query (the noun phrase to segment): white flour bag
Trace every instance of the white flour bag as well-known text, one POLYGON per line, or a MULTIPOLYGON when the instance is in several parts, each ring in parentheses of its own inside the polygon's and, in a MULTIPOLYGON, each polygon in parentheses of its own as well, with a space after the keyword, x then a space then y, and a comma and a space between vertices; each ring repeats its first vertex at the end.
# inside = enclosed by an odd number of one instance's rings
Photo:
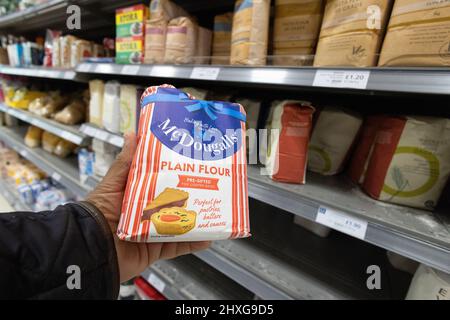
POLYGON ((438 271, 424 265, 420 265, 415 274, 412 281, 408 292, 405 300, 450 300, 450 275, 443 272, 438 271))

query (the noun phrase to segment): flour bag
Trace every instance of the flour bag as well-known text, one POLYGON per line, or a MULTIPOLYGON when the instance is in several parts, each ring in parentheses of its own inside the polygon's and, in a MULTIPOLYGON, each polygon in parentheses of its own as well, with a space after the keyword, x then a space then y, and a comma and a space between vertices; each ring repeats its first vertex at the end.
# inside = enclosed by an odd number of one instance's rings
POLYGON ((246 118, 244 108, 238 104, 226 102, 196 100, 191 96, 169 85, 149 87, 141 97, 141 113, 138 136, 138 144, 129 175, 122 208, 122 212, 117 233, 120 239, 135 242, 169 242, 215 240, 249 237, 249 228, 245 134, 245 122, 246 118))
POLYGON ((435 208, 448 179, 450 174, 450 119, 429 117, 389 117, 380 125, 364 179, 363 188, 373 198, 397 204, 431 210, 435 208))

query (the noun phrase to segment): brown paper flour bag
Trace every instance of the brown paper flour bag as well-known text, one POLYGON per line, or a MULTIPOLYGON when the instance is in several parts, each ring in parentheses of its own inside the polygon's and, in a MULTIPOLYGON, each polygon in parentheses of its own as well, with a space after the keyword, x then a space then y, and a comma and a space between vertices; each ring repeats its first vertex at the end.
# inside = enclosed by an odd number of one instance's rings
POLYGON ((233 17, 233 13, 229 12, 224 14, 215 16, 214 21, 214 27, 212 49, 212 57, 211 64, 229 64, 231 48, 231 34, 233 17))
POLYGON ((266 65, 269 27, 270 0, 237 0, 235 4, 235 11, 233 20, 231 46, 231 52, 230 63, 233 65, 266 65))
POLYGON ((165 54, 164 63, 181 64, 186 64, 193 63, 196 51, 197 35, 197 25, 193 20, 187 17, 181 17, 170 20, 168 27, 166 38, 165 54))
POLYGON ((288 65, 297 66, 308 65, 312 63, 312 58, 321 26, 323 6, 324 1, 320 0, 275 0, 275 13, 273 43, 273 65, 288 65))
POLYGON ((391 17, 380 58, 379 65, 382 66, 450 66, 450 1, 397 0, 396 0, 391 17))
POLYGON ((329 0, 326 5, 318 45, 314 62, 314 66, 348 66, 363 67, 376 66, 378 59, 378 54, 391 6, 393 0, 329 0))
POLYGON ((163 63, 164 61, 166 38, 168 23, 165 19, 158 19, 154 20, 150 20, 146 21, 145 28, 145 49, 144 62, 148 64, 163 63))

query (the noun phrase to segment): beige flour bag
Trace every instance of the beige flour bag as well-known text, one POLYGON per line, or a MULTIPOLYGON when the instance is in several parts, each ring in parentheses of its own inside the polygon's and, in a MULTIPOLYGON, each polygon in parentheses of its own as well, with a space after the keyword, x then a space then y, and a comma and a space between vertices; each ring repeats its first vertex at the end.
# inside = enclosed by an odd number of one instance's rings
POLYGON ((202 27, 198 27, 197 38, 197 47, 195 61, 193 61, 197 64, 209 64, 210 60, 211 53, 212 37, 212 31, 208 29, 202 27))
POLYGON ((152 0, 150 3, 150 20, 157 20, 161 19, 165 21, 168 21, 181 16, 188 16, 188 14, 180 7, 171 1, 169 0, 152 0))
POLYGON ((275 0, 275 13, 273 43, 273 63, 276 65, 288 65, 297 66, 308 65, 312 63, 314 51, 319 33, 322 19, 323 4, 323 0, 275 0))
POLYGON ((195 22, 188 17, 181 17, 170 20, 167 31, 165 51, 165 57, 164 59, 165 63, 184 64, 192 63, 196 52, 197 34, 197 26, 195 22))
POLYGON ((214 21, 214 27, 212 49, 212 64, 229 64, 230 60, 231 42, 231 33, 232 27, 233 13, 229 12, 224 14, 215 16, 214 21))
POLYGON ((450 66, 450 1, 442 0, 429 1, 419 0, 396 0, 390 20, 379 62, 379 66, 450 66))
POLYGON ((421 264, 417 270, 411 282, 406 298, 406 300, 450 300, 450 275, 421 264))
POLYGON ((343 169, 344 161, 348 158, 349 152, 357 136, 362 124, 362 117, 356 114, 339 108, 329 107, 325 107, 319 114, 316 120, 309 145, 308 162, 308 170, 326 175, 333 175, 338 173, 343 169))
POLYGON ((367 169, 363 185, 363 189, 373 198, 393 203, 432 210, 436 205, 450 174, 450 119, 429 117, 390 117, 383 120, 380 126, 367 169))
POLYGON ((363 67, 376 66, 378 59, 378 54, 392 2, 391 0, 329 0, 326 5, 318 45, 314 62, 314 66, 348 66, 363 67))
POLYGON ((144 62, 148 64, 159 64, 164 62, 165 49, 166 41, 166 36, 168 23, 165 19, 146 20, 145 27, 145 47, 144 62))
POLYGON ((270 0, 238 0, 235 4, 235 9, 232 28, 231 51, 230 63, 233 65, 264 65, 266 62, 268 42, 270 4, 270 0))
POLYGON ((89 83, 90 96, 89 111, 89 122, 98 126, 101 127, 103 126, 102 116, 103 118, 103 107, 104 89, 105 85, 102 80, 90 80, 89 83))

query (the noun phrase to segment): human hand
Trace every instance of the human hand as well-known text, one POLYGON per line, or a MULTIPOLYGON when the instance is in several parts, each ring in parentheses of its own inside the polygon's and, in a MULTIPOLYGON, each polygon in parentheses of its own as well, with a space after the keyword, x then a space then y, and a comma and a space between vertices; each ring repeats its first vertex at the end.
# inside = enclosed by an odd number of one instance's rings
POLYGON ((126 281, 142 273, 149 265, 158 260, 163 259, 171 259, 179 256, 206 249, 210 244, 210 242, 184 242, 162 243, 137 243, 118 240, 116 233, 121 212, 122 203, 127 182, 128 174, 137 145, 135 134, 127 134, 125 137, 125 143, 123 149, 102 181, 87 197, 87 201, 97 207, 102 213, 108 222, 113 234, 118 259, 121 283, 126 281))

